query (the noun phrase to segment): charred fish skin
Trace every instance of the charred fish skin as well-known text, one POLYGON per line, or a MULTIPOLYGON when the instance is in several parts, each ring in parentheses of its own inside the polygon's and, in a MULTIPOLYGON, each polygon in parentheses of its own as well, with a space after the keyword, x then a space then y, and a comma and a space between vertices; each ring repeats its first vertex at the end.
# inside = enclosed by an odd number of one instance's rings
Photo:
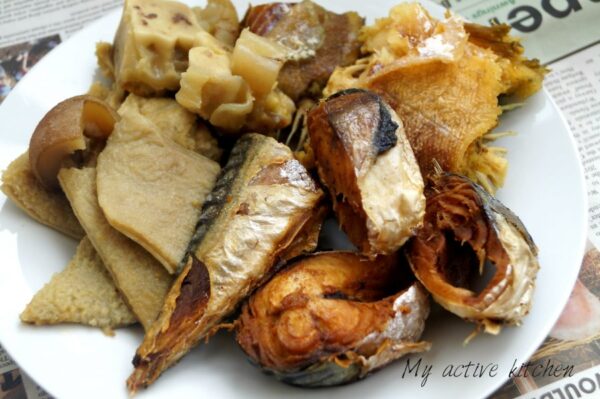
POLYGON ((427 192, 427 207, 424 226, 406 246, 405 253, 411 267, 417 277, 438 303, 451 312, 467 320, 477 323, 486 333, 497 334, 503 325, 518 325, 531 307, 537 273, 540 267, 537 257, 537 248, 521 220, 509 209, 480 186, 463 176, 438 171, 432 179, 432 183, 427 192), (481 271, 485 261, 491 262, 496 269, 492 278, 481 292, 472 291, 469 281, 481 271))
MULTIPOLYGON (((203 206, 202 212, 197 223, 195 232, 191 239, 186 252, 189 256, 195 250, 217 218, 227 201, 228 195, 236 189, 233 186, 238 172, 247 159, 251 159, 254 154, 256 147, 252 145, 256 141, 252 135, 247 135, 241 138, 235 147, 232 150, 226 167, 222 170, 212 191, 207 197, 203 206)), ((188 258, 183 258, 179 266, 180 270, 185 266, 188 258)))
POLYGON ((342 228, 361 252, 372 257, 378 254, 390 254, 398 250, 422 223, 425 211, 424 183, 411 147, 404 133, 402 121, 381 97, 370 91, 359 89, 349 89, 334 94, 311 110, 308 115, 308 127, 311 147, 314 153, 319 176, 331 195, 335 211, 342 228))
POLYGON ((127 382, 131 393, 150 384, 214 329, 221 320, 235 310, 238 304, 271 273, 277 263, 303 252, 314 251, 323 217, 324 194, 293 155, 290 149, 271 138, 257 134, 248 134, 239 139, 211 194, 206 201, 180 273, 168 294, 158 319, 147 333, 133 360, 135 369, 127 382))
POLYGON ((429 311, 428 295, 419 282, 409 281, 400 283, 403 277, 396 256, 381 256, 372 261, 356 252, 339 252, 335 251, 312 254, 295 261, 252 295, 244 305, 236 326, 238 343, 253 363, 265 372, 288 384, 306 387, 340 385, 359 379, 408 353, 424 351, 430 347, 427 342, 419 342, 429 311))

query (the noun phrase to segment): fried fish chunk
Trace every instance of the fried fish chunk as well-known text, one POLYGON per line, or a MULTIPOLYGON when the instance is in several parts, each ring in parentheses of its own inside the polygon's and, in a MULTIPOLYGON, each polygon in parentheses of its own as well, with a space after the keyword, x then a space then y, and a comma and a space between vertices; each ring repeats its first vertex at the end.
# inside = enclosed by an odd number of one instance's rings
POLYGON ((308 115, 308 126, 310 141, 320 178, 328 189, 340 224, 351 240, 363 253, 371 256, 394 253, 413 233, 422 222, 425 210, 424 183, 410 145, 405 135, 402 122, 381 97, 370 91, 353 89, 336 93, 311 110, 308 115))
POLYGON ((189 255, 182 263, 182 270, 170 290, 158 320, 147 333, 133 360, 135 369, 128 381, 128 388, 132 393, 152 383, 161 373, 184 355, 204 337, 271 273, 278 262, 315 248, 321 223, 324 216, 323 205, 324 194, 293 155, 290 149, 271 138, 257 134, 247 134, 238 140, 212 192, 204 204, 195 234, 188 249, 189 255))
POLYGON ((380 256, 373 260, 352 252, 322 252, 304 257, 291 264, 249 298, 244 305, 236 326, 238 343, 250 358, 266 372, 287 383, 311 387, 337 385, 365 377, 370 372, 386 365, 404 355, 429 349, 429 343, 419 341, 429 313, 428 294, 418 282, 404 280, 410 272, 401 269, 396 256, 380 256))
POLYGON ((431 17, 423 7, 417 4, 401 4, 392 9, 389 16, 362 30, 361 37, 365 42, 363 50, 370 54, 351 66, 337 69, 332 75, 325 90, 326 95, 351 87, 367 88, 383 96, 404 122, 406 132, 424 177, 433 172, 435 160, 445 170, 466 175, 485 186, 490 192, 503 185, 507 167, 504 149, 490 146, 486 136, 497 124, 502 111, 497 97, 512 94, 524 96, 531 95, 540 88, 546 70, 538 62, 525 59, 518 41, 508 35, 508 29, 490 28, 464 23, 460 17, 452 14, 439 21, 431 17))
POLYGON ((427 190, 427 206, 424 226, 406 246, 405 253, 416 276, 439 304, 451 312, 475 323, 487 333, 497 334, 503 324, 519 324, 530 308, 534 290, 536 276, 540 266, 537 257, 537 249, 525 227, 517 216, 482 188, 465 177, 447 173, 437 172, 427 190), (482 278, 486 261, 492 262, 494 269, 493 275, 489 281, 482 278))

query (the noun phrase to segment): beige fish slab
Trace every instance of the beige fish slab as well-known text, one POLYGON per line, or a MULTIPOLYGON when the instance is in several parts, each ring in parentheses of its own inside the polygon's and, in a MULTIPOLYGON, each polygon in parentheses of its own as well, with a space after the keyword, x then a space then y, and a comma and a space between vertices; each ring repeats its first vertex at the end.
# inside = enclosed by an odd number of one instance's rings
POLYGON ((63 193, 59 191, 52 191, 44 188, 34 175, 30 166, 28 152, 26 152, 13 161, 2 174, 2 184, 0 188, 4 194, 26 213, 35 220, 67 235, 78 239, 82 238, 85 234, 63 193))
POLYGON ((215 184, 220 167, 216 162, 183 147, 161 134, 157 126, 141 114, 139 104, 129 103, 120 108, 121 120, 116 126, 97 162, 97 181, 98 201, 108 221, 113 227, 139 244, 160 261, 167 271, 174 273, 183 258, 200 214, 204 200, 215 184))
POLYGON ((120 296, 109 274, 105 268, 100 257, 87 237, 84 237, 77 248, 76 253, 64 270, 54 275, 50 281, 36 293, 26 308, 20 316, 23 322, 41 325, 67 323, 74 323, 109 329, 125 326, 136 323, 137 319, 120 296))
POLYGON ((148 98, 130 94, 124 103, 119 109, 119 113, 126 113, 136 111, 148 119, 157 126, 159 133, 180 145, 216 161, 220 159, 222 152, 215 137, 214 138, 204 123, 197 121, 196 115, 190 112, 184 108, 172 98, 156 97, 152 97, 148 98))
POLYGON ((277 264, 305 252, 312 252, 316 246, 322 220, 325 214, 323 192, 305 169, 294 157, 290 149, 272 138, 258 134, 246 134, 237 141, 215 187, 205 204, 189 247, 191 256, 170 290, 160 315, 155 324, 146 333, 133 361, 135 370, 128 381, 129 390, 133 392, 152 383, 167 367, 171 366, 203 338, 209 336, 220 321, 236 309, 239 303, 274 271, 277 264))
POLYGON ((74 168, 63 168, 59 174, 59 181, 76 215, 112 277, 114 282, 135 315, 146 329, 153 323, 161 308, 165 297, 172 282, 172 278, 164 269, 157 260, 140 246, 110 226, 103 213, 98 203, 96 189, 96 172, 95 168, 78 169, 74 168))

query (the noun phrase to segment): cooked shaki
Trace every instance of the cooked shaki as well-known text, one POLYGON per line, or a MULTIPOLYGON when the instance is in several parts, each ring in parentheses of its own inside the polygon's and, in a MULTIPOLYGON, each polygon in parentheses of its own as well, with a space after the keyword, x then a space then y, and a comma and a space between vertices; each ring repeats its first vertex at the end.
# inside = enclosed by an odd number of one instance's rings
POLYGON ((421 285, 409 276, 408 270, 400 267, 397 256, 381 256, 371 260, 353 252, 322 252, 305 257, 291 264, 249 298, 244 305, 236 326, 238 343, 254 363, 258 365, 266 372, 287 383, 310 387, 337 385, 358 379, 406 354, 428 350, 430 345, 426 342, 419 342, 429 311, 428 295, 421 285))
POLYGON ((225 45, 234 47, 233 46, 240 33, 240 26, 236 8, 230 0, 207 0, 205 7, 193 7, 192 9, 196 16, 201 27, 225 45))
POLYGON ((77 323, 101 328, 108 332, 112 329, 137 323, 137 318, 129 309, 118 292, 110 276, 97 253, 87 237, 84 237, 77 248, 75 255, 64 270, 54 275, 49 283, 45 285, 37 292, 20 316, 23 322, 41 325, 65 323, 77 323))
POLYGON ((425 209, 424 184, 412 150, 404 132, 403 124, 392 109, 377 94, 364 90, 350 89, 333 95, 311 110, 308 115, 308 127, 310 142, 320 178, 329 191, 339 223, 350 239, 364 254, 370 255, 394 253, 422 223, 425 209))
POLYGON ((406 246, 405 253, 416 276, 439 304, 451 312, 463 318, 474 322, 487 333, 497 334, 503 324, 518 324, 529 311, 534 291, 535 279, 539 268, 536 245, 518 217, 481 187, 465 177, 441 172, 437 172, 426 192, 427 205, 424 225, 406 246), (490 262, 494 275, 486 282, 490 269, 486 271, 486 262, 490 262))
POLYGON ((82 228, 74 214, 68 201, 62 192, 44 187, 32 172, 29 160, 29 155, 27 151, 13 161, 2 174, 2 184, 0 188, 9 199, 31 217, 39 222, 76 239, 81 239, 85 234, 82 228))
POLYGON ((172 365, 204 337, 274 270, 276 264, 306 251, 314 250, 324 213, 323 208, 324 195, 299 162, 294 159, 290 149, 271 138, 256 134, 247 134, 238 140, 212 192, 205 203, 189 248, 189 255, 182 263, 182 270, 170 290, 158 320, 147 333, 133 360, 135 369, 128 381, 129 390, 133 392, 152 383, 165 369, 172 365))
POLYGON ((360 32, 364 43, 362 48, 368 55, 349 67, 337 69, 332 75, 324 92, 328 95, 350 87, 368 88, 382 95, 402 120, 423 175, 427 176, 434 170, 434 159, 445 170, 465 175, 478 182, 491 192, 503 185, 507 167, 505 149, 489 145, 499 134, 489 134, 496 126, 503 109, 499 104, 499 96, 516 95, 519 101, 539 90, 546 70, 535 60, 528 60, 523 55, 523 48, 517 39, 508 35, 508 27, 487 27, 465 23, 459 16, 451 15, 439 21, 431 17, 420 4, 399 4, 391 10, 389 17, 376 20, 374 25, 365 28, 360 32))
POLYGON ((188 51, 197 45, 197 35, 204 31, 198 22, 195 14, 188 6, 180 2, 164 0, 160 1, 126 0, 124 6, 122 16, 111 51, 112 60, 103 59, 105 70, 112 70, 117 84, 124 90, 143 96, 161 95, 169 91, 176 91, 179 87, 180 74, 188 68, 188 51))
POLYGON ((295 101, 304 96, 318 97, 335 67, 353 64, 360 54, 360 42, 357 37, 365 21, 355 12, 349 12, 338 14, 328 11, 312 1, 306 0, 296 3, 271 3, 250 7, 242 23, 254 33, 272 39, 292 50, 288 60, 283 67, 278 78, 278 84, 282 91, 295 101))
POLYGON ((220 170, 218 163, 179 145, 168 137, 170 125, 159 127, 141 113, 141 103, 127 99, 119 110, 121 116, 97 161, 97 185, 98 201, 106 218, 112 227, 142 246, 160 262, 169 273, 174 273, 185 253, 206 196, 212 190, 220 170))
POLYGON ((255 34, 246 29, 241 32, 232 50, 205 32, 198 36, 199 44, 189 51, 189 64, 187 70, 181 75, 180 88, 176 95, 177 102, 190 111, 196 113, 223 133, 235 135, 250 131, 259 131, 265 134, 276 131, 290 125, 295 107, 294 102, 277 87, 277 77, 286 57, 287 49, 274 41, 255 34))
POLYGON ((96 187, 96 168, 87 167, 82 169, 70 168, 63 168, 59 173, 59 181, 77 217, 94 247, 111 275, 116 286, 131 309, 145 329, 149 328, 156 318, 161 308, 173 279, 159 262, 140 246, 110 226, 103 213, 98 203, 96 187))

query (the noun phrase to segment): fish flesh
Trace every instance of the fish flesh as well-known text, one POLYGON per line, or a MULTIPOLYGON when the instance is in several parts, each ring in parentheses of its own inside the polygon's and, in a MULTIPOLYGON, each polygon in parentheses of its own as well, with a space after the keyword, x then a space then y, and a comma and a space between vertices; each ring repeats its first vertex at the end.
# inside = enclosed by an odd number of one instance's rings
POLYGON ((289 384, 310 387, 337 385, 358 379, 404 355, 429 349, 428 342, 419 342, 429 311, 428 294, 406 269, 401 268, 397 256, 380 256, 373 260, 353 252, 321 252, 304 257, 292 263, 250 297, 244 305, 236 326, 238 343, 251 360, 266 372, 289 384))
POLYGON ((237 307, 239 303, 271 273, 279 262, 315 249, 320 228, 324 215, 324 194, 293 155, 289 148, 269 137, 257 134, 248 134, 241 137, 232 150, 229 160, 204 204, 195 233, 188 248, 189 255, 181 264, 182 270, 170 290, 158 320, 147 333, 133 360, 135 370, 127 382, 131 393, 150 384, 167 368, 176 362, 237 307))
POLYGON ((116 125, 97 161, 97 185, 98 201, 106 218, 113 227, 142 246, 158 260, 170 274, 175 272, 179 263, 184 256, 205 199, 215 184, 220 168, 218 163, 180 145, 169 138, 170 133, 163 124, 162 129, 141 113, 142 103, 128 100, 119 109, 121 119, 116 125))
POLYGON ((487 333, 497 334, 503 324, 519 324, 530 308, 534 291, 535 280, 539 267, 536 246, 520 219, 511 211, 481 187, 465 177, 438 171, 426 191, 427 205, 424 225, 405 247, 405 253, 416 276, 439 304, 451 312, 463 318, 474 322, 487 333), (491 271, 489 281, 485 281, 486 261, 491 271))
POLYGON ((403 124, 394 111, 376 94, 367 90, 351 89, 336 93, 308 112, 308 127, 310 142, 320 178, 329 191, 337 217, 342 228, 361 252, 370 256, 393 253, 408 239, 422 222, 425 210, 424 183, 409 142, 404 132, 403 124))
POLYGON ((350 66, 338 69, 332 74, 324 91, 325 96, 343 89, 360 87, 371 90, 383 96, 402 120, 408 137, 424 177, 432 173, 436 162, 446 171, 464 175, 481 184, 491 192, 502 186, 508 165, 505 155, 506 150, 490 144, 495 136, 489 134, 496 126, 503 109, 499 104, 499 96, 517 95, 519 101, 540 90, 546 69, 535 60, 529 60, 523 56, 523 49, 518 40, 508 34, 509 27, 493 28, 465 23, 462 17, 450 13, 442 20, 434 19, 419 3, 398 4, 391 9, 388 17, 379 19, 372 25, 364 28, 360 33, 364 43, 362 48, 366 55, 350 66))

